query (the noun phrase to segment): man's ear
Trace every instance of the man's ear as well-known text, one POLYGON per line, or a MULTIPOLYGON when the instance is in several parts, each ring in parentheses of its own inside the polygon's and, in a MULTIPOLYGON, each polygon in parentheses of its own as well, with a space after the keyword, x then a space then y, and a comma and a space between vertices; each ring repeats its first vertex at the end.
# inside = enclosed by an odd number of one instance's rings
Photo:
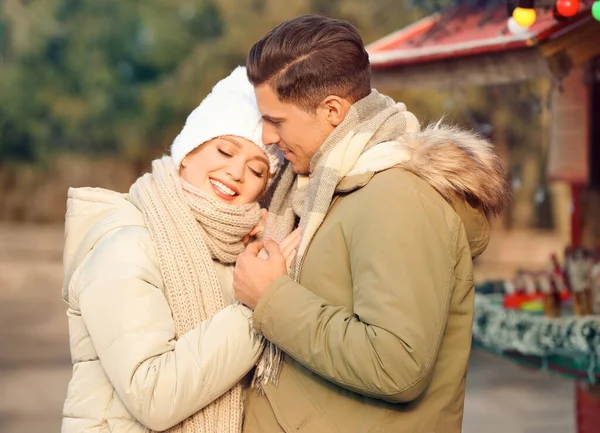
POLYGON ((325 116, 327 120, 333 127, 337 127, 344 119, 351 105, 351 103, 345 99, 335 95, 329 95, 321 101, 320 108, 325 112, 325 116))

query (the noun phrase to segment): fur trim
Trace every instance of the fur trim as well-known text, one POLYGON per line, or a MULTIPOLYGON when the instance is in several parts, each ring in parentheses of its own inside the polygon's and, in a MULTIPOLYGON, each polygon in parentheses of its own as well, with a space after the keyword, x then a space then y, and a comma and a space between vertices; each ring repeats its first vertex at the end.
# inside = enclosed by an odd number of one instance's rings
POLYGON ((410 157, 398 165, 425 180, 448 201, 466 200, 471 206, 482 209, 487 216, 500 215, 511 198, 511 190, 507 179, 507 175, 493 146, 490 142, 476 133, 438 122, 430 125, 418 133, 409 134, 400 139, 409 149, 410 157))

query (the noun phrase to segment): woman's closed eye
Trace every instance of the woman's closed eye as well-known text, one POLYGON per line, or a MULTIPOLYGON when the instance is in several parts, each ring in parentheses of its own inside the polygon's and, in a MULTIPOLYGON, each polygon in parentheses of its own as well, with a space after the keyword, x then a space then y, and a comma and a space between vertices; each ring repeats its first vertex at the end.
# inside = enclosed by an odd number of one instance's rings
POLYGON ((223 155, 227 157, 232 157, 232 154, 220 148, 218 148, 218 152, 223 155))
POLYGON ((266 174, 266 168, 265 166, 264 168, 262 163, 257 163, 259 164, 254 163, 254 165, 248 165, 249 170, 256 176, 259 178, 264 178, 266 174), (259 168, 258 164, 259 165, 261 166, 259 168))

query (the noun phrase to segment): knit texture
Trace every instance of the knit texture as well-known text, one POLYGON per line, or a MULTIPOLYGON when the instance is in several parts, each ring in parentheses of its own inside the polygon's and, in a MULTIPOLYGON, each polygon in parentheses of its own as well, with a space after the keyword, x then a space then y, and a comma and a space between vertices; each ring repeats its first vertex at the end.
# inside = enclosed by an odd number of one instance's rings
MULTIPOLYGON (((131 201, 143 212, 152 240, 155 245, 164 284, 164 292, 172 312, 177 339, 225 307, 225 303, 213 260, 218 260, 224 264, 233 263, 245 247, 241 240, 260 220, 260 206, 256 203, 245 205, 231 205, 209 195, 182 180, 171 158, 166 156, 152 162, 152 171, 139 178, 130 190, 131 201)), ((237 385, 203 409, 167 431, 174 433, 241 433, 243 408, 241 384, 237 385)))
MULTIPOLYGON (((418 122, 414 115, 407 111, 404 104, 396 103, 390 98, 374 90, 369 95, 351 106, 344 120, 329 136, 311 160, 309 176, 296 175, 289 163, 282 175, 270 205, 264 237, 280 242, 294 230, 296 216, 300 217, 300 226, 302 237, 296 256, 290 270, 291 277, 298 282, 301 267, 308 245, 323 221, 329 209, 337 185, 354 167, 362 154, 377 144, 397 139, 407 133, 417 132, 419 128, 418 122)), ((268 343, 258 364, 252 385, 261 389, 269 380, 276 385, 282 362, 282 353, 275 345, 268 343)))

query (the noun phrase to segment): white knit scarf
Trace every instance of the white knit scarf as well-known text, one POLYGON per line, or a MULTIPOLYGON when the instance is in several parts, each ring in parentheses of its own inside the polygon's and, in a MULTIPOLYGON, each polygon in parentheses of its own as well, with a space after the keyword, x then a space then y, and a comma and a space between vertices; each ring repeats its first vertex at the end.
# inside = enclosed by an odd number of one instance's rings
MULTIPOLYGON (((390 98, 374 90, 369 95, 351 106, 344 120, 326 140, 312 159, 310 166, 310 176, 295 175, 289 163, 282 175, 270 205, 264 237, 280 242, 294 229, 296 217, 300 217, 300 226, 302 238, 289 274, 297 282, 307 247, 323 221, 328 211, 338 184, 357 164, 361 155, 378 144, 394 140, 408 133, 417 132, 419 127, 418 122, 413 114, 407 111, 404 104, 396 103, 390 98)), ((274 344, 268 343, 258 363, 252 385, 261 389, 270 381, 276 385, 282 362, 282 353, 274 344)))
MULTIPOLYGON (((142 210, 156 250, 164 283, 164 291, 172 312, 177 338, 196 327, 198 323, 211 317, 226 306, 213 260, 217 260, 225 264, 234 263, 237 257, 245 248, 241 240, 260 220, 260 209, 257 203, 245 205, 231 205, 207 194, 181 179, 170 157, 165 156, 152 162, 152 171, 139 178, 129 191, 133 203, 142 210)), ((241 433, 243 406, 241 385, 237 384, 222 396, 203 409, 167 431, 181 433, 241 433)))

